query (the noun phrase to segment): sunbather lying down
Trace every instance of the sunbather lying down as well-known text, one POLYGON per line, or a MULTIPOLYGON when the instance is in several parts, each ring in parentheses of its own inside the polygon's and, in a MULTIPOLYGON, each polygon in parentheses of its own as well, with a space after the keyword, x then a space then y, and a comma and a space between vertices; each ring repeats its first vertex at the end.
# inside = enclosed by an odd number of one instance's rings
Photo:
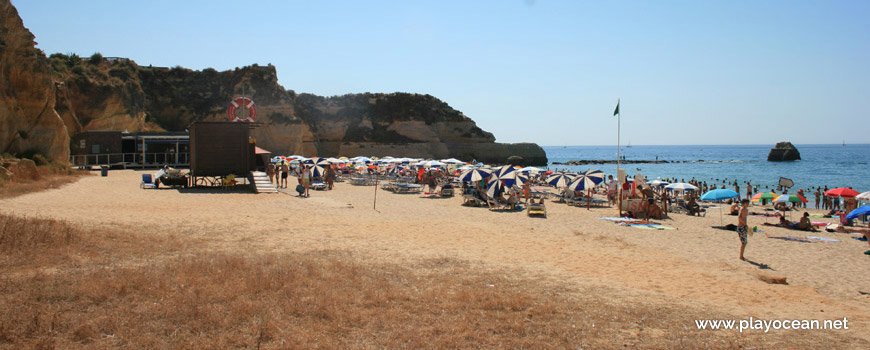
MULTIPOLYGON (((870 245, 870 222, 868 222, 868 228, 856 227, 848 227, 841 225, 838 226, 837 230, 843 232, 856 233, 860 233, 864 235, 870 245)), ((864 254, 870 255, 870 250, 866 250, 864 254)))
POLYGON ((783 217, 780 217, 779 223, 775 224, 767 223, 763 223, 763 225, 770 226, 775 226, 780 227, 797 230, 812 231, 816 231, 815 227, 813 226, 808 214, 806 212, 799 222, 790 222, 783 217))

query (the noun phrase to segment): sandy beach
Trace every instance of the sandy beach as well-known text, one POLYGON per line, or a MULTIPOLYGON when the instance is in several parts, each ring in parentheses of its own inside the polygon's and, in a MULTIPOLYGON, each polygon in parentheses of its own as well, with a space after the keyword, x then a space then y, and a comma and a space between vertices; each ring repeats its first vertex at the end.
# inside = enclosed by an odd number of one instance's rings
MULTIPOLYGON (((616 208, 579 208, 548 202, 549 218, 531 218, 524 212, 495 212, 482 208, 463 207, 461 197, 431 198, 414 194, 401 195, 377 190, 377 210, 373 209, 374 187, 337 183, 334 191, 312 191, 311 198, 301 198, 289 193, 268 194, 204 189, 175 189, 141 190, 138 186, 142 171, 121 170, 110 172, 108 177, 88 176, 61 188, 0 200, 0 212, 20 216, 55 218, 78 224, 149 232, 187 235, 212 242, 214 249, 241 252, 301 252, 317 250, 344 250, 368 259, 396 263, 443 257, 462 259, 487 268, 504 268, 557 285, 590 288, 620 304, 638 303, 712 310, 742 319, 848 319, 849 330, 831 331, 870 341, 870 279, 866 242, 855 240, 851 234, 820 232, 812 233, 762 226, 762 222, 774 222, 774 218, 749 216, 749 224, 765 231, 750 237, 746 251, 747 263, 737 259, 739 242, 735 232, 711 228, 721 224, 736 223, 736 217, 720 216, 719 209, 711 209, 705 218, 675 214, 661 222, 675 230, 641 230, 598 219, 617 215, 616 208), (835 239, 840 242, 806 243, 767 238, 766 233, 772 236, 817 236, 835 239), (786 276, 789 285, 772 284, 762 281, 760 276, 786 276)), ((695 327, 693 320, 685 320, 685 327, 695 327)), ((800 212, 794 212, 791 220, 797 220, 800 212)), ((761 207, 751 206, 752 211, 761 212, 761 207)), ((834 222, 830 218, 812 220, 834 222)))

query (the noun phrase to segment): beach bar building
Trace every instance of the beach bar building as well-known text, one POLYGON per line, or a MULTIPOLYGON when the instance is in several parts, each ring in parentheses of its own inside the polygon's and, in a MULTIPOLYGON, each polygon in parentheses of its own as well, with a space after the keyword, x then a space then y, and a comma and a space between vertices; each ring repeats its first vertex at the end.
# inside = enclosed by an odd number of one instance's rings
POLYGON ((82 131, 72 137, 70 148, 70 164, 81 167, 104 166, 127 168, 153 168, 165 166, 180 167, 188 167, 190 159, 189 154, 189 136, 187 132, 132 132, 112 130, 82 131))
POLYGON ((189 126, 191 151, 190 176, 194 185, 213 185, 215 181, 232 175, 239 179, 248 178, 251 172, 256 170, 258 164, 256 152, 255 140, 250 136, 251 130, 259 126, 259 123, 219 122, 195 122, 189 126))

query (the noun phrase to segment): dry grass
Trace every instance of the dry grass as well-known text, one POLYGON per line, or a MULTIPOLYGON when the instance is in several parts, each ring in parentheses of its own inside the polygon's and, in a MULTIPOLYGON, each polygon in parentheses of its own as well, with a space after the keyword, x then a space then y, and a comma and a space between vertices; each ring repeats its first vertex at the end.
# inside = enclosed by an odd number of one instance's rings
POLYGON ((4 181, 0 181, 0 198, 9 198, 53 188, 58 188, 66 184, 76 181, 82 176, 88 175, 88 171, 81 171, 73 170, 67 166, 59 165, 50 165, 46 166, 38 166, 36 175, 28 178, 20 176, 13 177, 13 180, 4 181))
POLYGON ((65 348, 88 347, 162 348, 391 348, 681 348, 792 347, 807 348, 855 346, 847 339, 831 333, 812 332, 763 334, 694 330, 693 318, 731 318, 714 312, 633 304, 619 305, 606 301, 593 290, 572 290, 533 280, 518 279, 509 271, 491 271, 449 258, 423 261, 404 266, 367 263, 345 252, 324 251, 301 254, 236 254, 210 250, 207 244, 171 237, 87 230, 56 221, 0 216, 0 248, 4 258, 14 262, 0 264, 0 348, 65 348))

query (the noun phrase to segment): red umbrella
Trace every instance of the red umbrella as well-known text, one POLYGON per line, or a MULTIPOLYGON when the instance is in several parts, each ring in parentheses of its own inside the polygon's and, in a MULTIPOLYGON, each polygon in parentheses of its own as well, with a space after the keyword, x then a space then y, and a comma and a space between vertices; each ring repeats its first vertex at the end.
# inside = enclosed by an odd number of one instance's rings
POLYGON ((856 196, 860 193, 850 188, 837 188, 829 190, 824 193, 829 196, 846 197, 854 197, 856 196))

